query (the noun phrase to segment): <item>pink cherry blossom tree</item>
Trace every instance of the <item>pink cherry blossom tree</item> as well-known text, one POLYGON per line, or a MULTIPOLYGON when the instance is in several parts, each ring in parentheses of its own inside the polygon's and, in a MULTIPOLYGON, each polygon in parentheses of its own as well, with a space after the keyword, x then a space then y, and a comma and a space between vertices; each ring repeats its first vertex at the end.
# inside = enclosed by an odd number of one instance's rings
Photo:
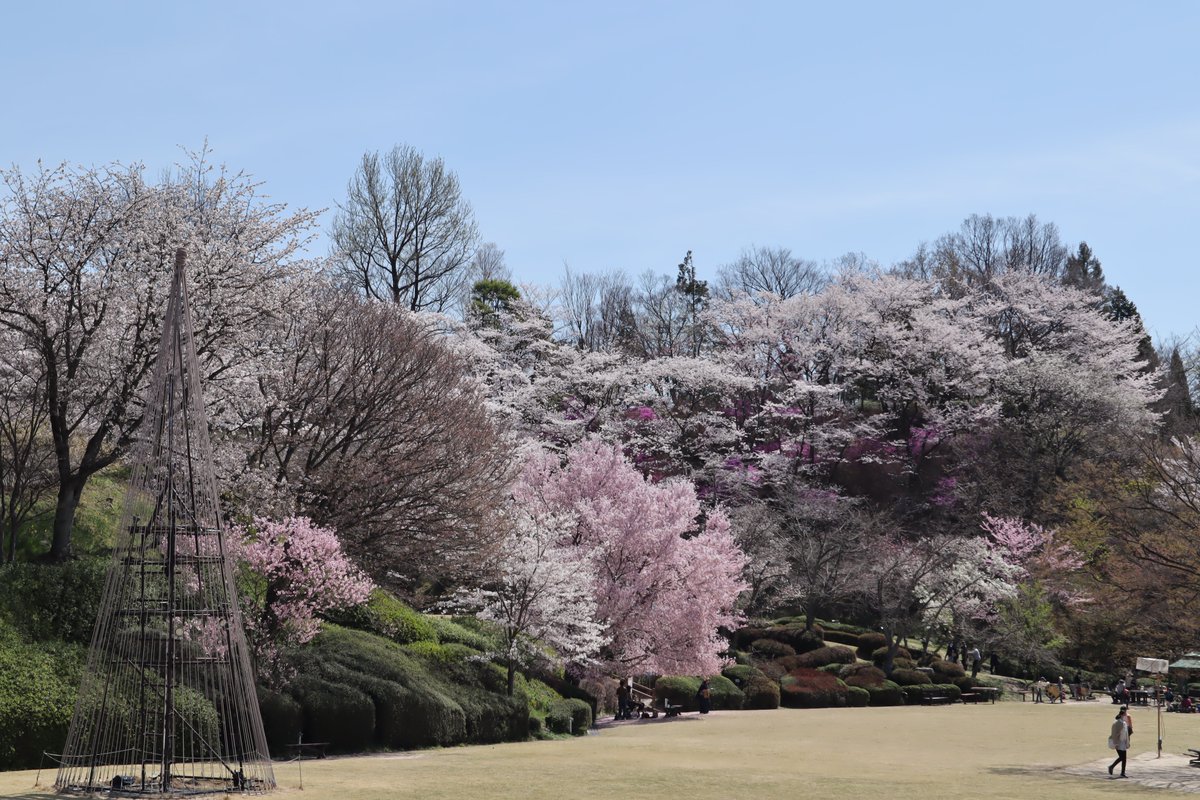
POLYGON ((692 484, 675 478, 655 484, 644 478, 618 448, 591 436, 568 450, 565 463, 544 449, 530 453, 514 492, 514 500, 535 514, 570 515, 574 522, 561 531, 557 544, 585 556, 591 567, 596 616, 608 644, 599 652, 597 667, 603 671, 625 674, 635 670, 662 674, 711 673, 720 668, 726 644, 718 631, 738 625, 735 602, 745 586, 740 576, 746 560, 735 544, 726 515, 720 508, 702 511, 692 484))
POLYGON ((280 521, 258 518, 252 525, 231 530, 231 552, 244 566, 248 579, 242 582, 243 619, 260 675, 270 682, 277 682, 287 676, 286 656, 288 651, 311 640, 319 630, 318 613, 360 605, 367 599, 374 584, 345 557, 335 531, 315 525, 306 517, 291 517, 280 521))

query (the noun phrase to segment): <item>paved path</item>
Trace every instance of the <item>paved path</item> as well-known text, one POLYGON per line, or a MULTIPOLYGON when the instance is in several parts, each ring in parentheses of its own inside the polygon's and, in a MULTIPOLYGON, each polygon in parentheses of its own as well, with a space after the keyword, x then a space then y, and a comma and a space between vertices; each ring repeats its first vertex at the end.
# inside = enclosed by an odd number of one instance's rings
MULTIPOLYGON (((1189 756, 1164 752, 1161 760, 1152 752, 1129 758, 1126 783, 1190 793, 1200 793, 1200 768, 1189 766, 1189 756)), ((1065 772, 1072 775, 1106 781, 1117 780, 1106 773, 1112 758, 1100 760, 1066 768, 1065 772)))

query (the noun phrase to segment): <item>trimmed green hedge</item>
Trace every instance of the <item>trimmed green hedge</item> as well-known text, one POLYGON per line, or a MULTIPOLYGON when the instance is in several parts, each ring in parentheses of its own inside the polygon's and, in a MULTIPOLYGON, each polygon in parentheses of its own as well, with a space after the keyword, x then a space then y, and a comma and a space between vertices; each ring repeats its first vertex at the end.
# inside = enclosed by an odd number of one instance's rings
POLYGON ((751 653, 756 657, 769 659, 795 655, 796 651, 792 646, 783 642, 772 639, 756 639, 750 645, 751 653))
POLYGON ((870 691, 856 686, 849 686, 847 689, 847 706, 852 707, 867 707, 870 701, 870 691))
POLYGON ((662 676, 657 679, 653 688, 655 701, 669 700, 672 705, 679 705, 686 711, 696 711, 698 707, 695 696, 701 682, 699 678, 687 676, 662 676))
POLYGON ((832 647, 826 646, 795 656, 794 661, 795 666, 802 667, 817 668, 833 664, 853 664, 856 660, 855 652, 849 648, 837 646, 832 647))
POLYGON ((882 647, 886 647, 888 643, 887 637, 884 634, 876 632, 869 632, 861 634, 858 638, 857 655, 865 660, 871 660, 874 652, 882 647))
POLYGON ((365 632, 327 625, 316 639, 301 652, 297 660, 298 677, 286 690, 303 707, 305 740, 328 741, 332 752, 349 752, 370 747, 405 748, 525 739, 529 734, 529 702, 523 693, 507 697, 504 671, 492 663, 465 657, 470 651, 462 645, 432 645, 426 642, 403 646, 365 632), (353 718, 353 731, 340 727, 326 717, 326 709, 341 705, 344 718, 353 718))
POLYGON ((585 736, 592 723, 592 709, 588 703, 579 699, 569 698, 560 700, 551 707, 546 717, 547 726, 551 732, 562 734, 570 733, 577 736, 585 736))
POLYGON ((870 696, 870 706, 895 706, 904 705, 904 694, 900 686, 889 680, 885 680, 882 686, 866 688, 870 696))
POLYGON ((741 707, 746 710, 762 710, 778 708, 780 703, 780 693, 777 681, 770 679, 761 671, 751 666, 735 665, 723 670, 722 675, 733 683, 743 693, 744 697, 741 707))
POLYGON ((327 619, 340 625, 374 633, 402 644, 422 641, 439 642, 439 636, 433 624, 426 617, 400 601, 384 590, 376 588, 371 593, 367 602, 356 607, 331 613, 327 619))
POLYGON ((929 675, 918 670, 908 669, 895 669, 890 677, 893 681, 902 686, 925 685, 931 684, 932 680, 929 675))

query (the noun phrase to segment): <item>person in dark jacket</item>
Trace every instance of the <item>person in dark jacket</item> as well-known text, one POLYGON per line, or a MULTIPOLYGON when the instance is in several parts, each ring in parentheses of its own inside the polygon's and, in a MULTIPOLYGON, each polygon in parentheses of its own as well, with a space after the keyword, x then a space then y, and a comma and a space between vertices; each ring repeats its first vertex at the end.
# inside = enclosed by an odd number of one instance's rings
POLYGON ((707 679, 703 679, 696 693, 697 705, 701 714, 706 714, 710 712, 711 708, 711 693, 709 683, 707 679))

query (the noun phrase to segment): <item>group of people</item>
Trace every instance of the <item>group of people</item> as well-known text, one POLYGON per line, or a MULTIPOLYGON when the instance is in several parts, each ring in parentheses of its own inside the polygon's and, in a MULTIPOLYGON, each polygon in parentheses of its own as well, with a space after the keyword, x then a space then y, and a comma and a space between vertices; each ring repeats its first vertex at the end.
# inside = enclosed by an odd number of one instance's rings
MULTIPOLYGON (((658 712, 652 712, 645 702, 634 696, 632 678, 620 678, 617 693, 617 713, 614 720, 628 720, 656 716, 658 712)), ((711 709, 711 689, 708 679, 702 679, 695 696, 696 704, 700 714, 708 714, 711 709)))
MULTIPOLYGON (((959 645, 956 640, 948 646, 946 656, 948 661, 957 662, 961 656, 963 669, 971 668, 971 678, 976 678, 981 667, 982 655, 977 645, 968 650, 966 644, 959 645)), ((994 674, 997 670, 997 657, 994 652, 991 657, 991 670, 994 674)))

